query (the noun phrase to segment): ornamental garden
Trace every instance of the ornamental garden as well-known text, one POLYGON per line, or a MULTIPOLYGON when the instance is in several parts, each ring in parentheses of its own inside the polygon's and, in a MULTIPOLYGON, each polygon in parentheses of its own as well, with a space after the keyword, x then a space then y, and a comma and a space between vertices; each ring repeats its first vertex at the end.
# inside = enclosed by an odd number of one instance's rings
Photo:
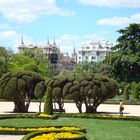
POLYGON ((73 70, 68 70, 65 72, 50 69, 49 65, 40 53, 34 53, 28 50, 22 54, 17 54, 13 55, 11 51, 4 48, 6 47, 0 47, 0 98, 9 101, 13 101, 14 104, 13 113, 9 114, 0 114, 0 134, 13 135, 24 135, 22 140, 96 140, 125 140, 123 139, 132 140, 139 140, 140 136, 140 117, 129 116, 111 115, 97 112, 97 109, 100 104, 110 100, 111 99, 119 99, 121 98, 125 101, 129 101, 134 100, 130 103, 139 104, 140 94, 140 58, 140 24, 136 24, 134 23, 125 28, 118 31, 121 35, 117 40, 118 44, 111 49, 115 50, 109 55, 106 58, 103 62, 97 63, 87 63, 77 64, 73 70), (66 100, 74 103, 80 113, 67 113, 64 107, 66 100), (36 100, 40 103, 38 112, 30 113, 28 111, 31 101, 35 101, 36 100), (44 109, 41 113, 41 102, 44 101, 44 109), (83 105, 85 106, 85 111, 81 110, 83 105), (55 107, 57 103, 58 108, 55 107))
MULTIPOLYGON (((113 133, 113 135, 108 131, 113 131, 113 125, 120 130, 123 130, 122 123, 124 124, 125 129, 130 125, 134 126, 132 131, 136 131, 139 126, 140 126, 139 117, 133 117, 114 115, 101 114, 97 113, 97 109, 99 105, 109 98, 113 98, 118 92, 118 85, 116 81, 103 75, 86 73, 85 72, 77 73, 70 73, 67 75, 60 75, 54 76, 49 79, 45 80, 38 74, 34 72, 28 72, 23 71, 21 72, 11 72, 7 73, 1 77, 0 82, 0 97, 14 102, 13 114, 7 115, 6 114, 0 115, 0 134, 21 135, 25 135, 21 140, 39 140, 43 139, 48 140, 53 140, 58 139, 62 140, 67 139, 80 140, 84 140, 103 139, 104 134, 98 134, 101 132, 112 136, 106 136, 104 139, 112 139, 112 137, 117 137, 117 134, 113 133), (45 102, 44 105, 44 112, 28 113, 28 109, 30 104, 30 100, 37 99, 41 102, 42 97, 45 102), (65 113, 64 104, 65 99, 73 101, 80 113, 65 113), (83 112, 82 107, 83 103, 85 106, 87 112, 83 112), (56 112, 56 108, 54 108, 53 103, 58 104, 57 113, 56 112), (110 126, 110 130, 104 125, 110 126)), ((119 133, 122 140, 125 138, 124 132, 123 131, 119 133)), ((130 137, 133 134, 129 133, 130 137)), ((137 135, 134 139, 137 139, 137 135)))

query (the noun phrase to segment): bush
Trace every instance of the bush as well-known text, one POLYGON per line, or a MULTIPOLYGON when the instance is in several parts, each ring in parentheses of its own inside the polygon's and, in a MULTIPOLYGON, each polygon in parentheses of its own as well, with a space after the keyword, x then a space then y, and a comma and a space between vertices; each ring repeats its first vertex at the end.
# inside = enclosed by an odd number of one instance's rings
POLYGON ((46 114, 52 115, 53 114, 53 110, 52 97, 52 91, 51 87, 48 87, 47 90, 45 97, 44 111, 45 115, 46 114))

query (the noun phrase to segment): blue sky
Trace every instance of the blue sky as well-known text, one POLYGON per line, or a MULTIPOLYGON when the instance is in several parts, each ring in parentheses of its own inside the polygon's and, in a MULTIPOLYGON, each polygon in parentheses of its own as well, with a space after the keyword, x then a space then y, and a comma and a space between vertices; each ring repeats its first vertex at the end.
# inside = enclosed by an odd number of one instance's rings
POLYGON ((39 44, 41 45, 47 43, 47 36, 51 43, 55 37, 56 42, 60 48, 62 52, 67 52, 72 53, 74 46, 78 50, 83 42, 95 40, 110 40, 115 44, 117 39, 119 35, 116 31, 127 26, 131 23, 140 23, 140 0, 0 0, 0 46, 9 47, 16 51, 19 43, 20 45, 20 39, 23 34, 25 44, 39 44))

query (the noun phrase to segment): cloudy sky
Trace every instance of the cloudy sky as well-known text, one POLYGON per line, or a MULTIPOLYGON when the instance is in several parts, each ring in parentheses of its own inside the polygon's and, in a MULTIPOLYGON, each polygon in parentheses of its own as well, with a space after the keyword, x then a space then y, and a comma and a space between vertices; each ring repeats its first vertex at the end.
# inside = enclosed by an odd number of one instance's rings
POLYGON ((109 40, 115 43, 119 35, 116 31, 127 26, 131 23, 140 23, 140 0, 0 0, 0 46, 9 47, 16 51, 19 43, 20 45, 20 39, 23 35, 25 44, 43 44, 47 43, 47 37, 52 43, 54 37, 62 52, 67 52, 65 51, 72 52, 74 47, 79 50, 80 44, 86 41, 94 40, 98 40, 102 39, 109 40))

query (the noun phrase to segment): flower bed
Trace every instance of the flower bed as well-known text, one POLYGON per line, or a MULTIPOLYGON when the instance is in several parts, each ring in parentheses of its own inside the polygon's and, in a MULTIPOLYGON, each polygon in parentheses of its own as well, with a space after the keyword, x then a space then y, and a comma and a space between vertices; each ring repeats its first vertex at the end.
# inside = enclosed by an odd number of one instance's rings
POLYGON ((75 132, 71 131, 72 132, 62 131, 52 131, 48 132, 40 131, 41 132, 36 132, 30 133, 23 137, 22 140, 57 140, 55 139, 60 140, 86 140, 86 137, 82 134, 84 133, 79 132, 75 132))
POLYGON ((85 129, 82 129, 78 127, 72 126, 49 126, 47 127, 27 127, 29 128, 25 127, 0 127, 0 134, 10 134, 21 135, 26 134, 30 132, 39 131, 78 131, 85 132, 85 129))
POLYGON ((35 118, 44 119, 57 119, 58 117, 58 116, 54 114, 55 115, 51 115, 40 113, 29 113, 23 114, 25 113, 21 114, 23 113, 19 114, 0 114, 0 119, 4 119, 15 118, 33 118, 37 119, 35 118))

